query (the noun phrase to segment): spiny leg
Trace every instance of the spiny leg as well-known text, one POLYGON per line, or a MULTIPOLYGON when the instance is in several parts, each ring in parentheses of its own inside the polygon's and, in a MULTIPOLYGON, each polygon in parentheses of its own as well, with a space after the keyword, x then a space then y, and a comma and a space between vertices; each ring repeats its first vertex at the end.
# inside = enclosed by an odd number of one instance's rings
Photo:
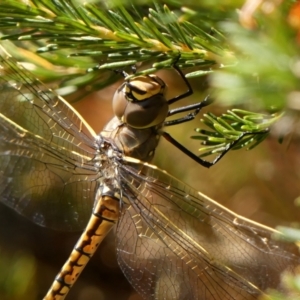
POLYGON ((119 218, 119 199, 106 195, 102 195, 95 206, 93 212, 85 230, 82 234, 66 262, 56 277, 46 296, 45 295, 44 300, 62 300, 64 299, 84 268, 95 252, 99 245, 118 220, 119 218))
POLYGON ((177 141, 169 134, 165 132, 162 133, 162 136, 169 142, 192 159, 201 165, 207 168, 209 168, 217 163, 226 153, 237 145, 245 136, 253 134, 265 134, 269 131, 267 129, 260 132, 252 133, 254 132, 245 132, 240 135, 236 140, 230 143, 229 143, 225 146, 223 151, 211 162, 203 159, 199 157, 193 153, 177 141))
POLYGON ((184 82, 188 88, 188 90, 184 93, 177 96, 169 100, 168 99, 168 104, 170 105, 176 102, 193 94, 193 90, 190 84, 179 67, 176 65, 176 61, 173 66, 173 67, 177 72, 183 80, 184 82))
POLYGON ((170 120, 165 121, 163 125, 166 126, 171 126, 179 124, 193 120, 203 107, 204 107, 212 103, 208 95, 206 98, 202 101, 198 103, 177 108, 170 110, 167 117, 180 113, 192 110, 194 110, 194 111, 189 113, 183 117, 181 118, 170 120))

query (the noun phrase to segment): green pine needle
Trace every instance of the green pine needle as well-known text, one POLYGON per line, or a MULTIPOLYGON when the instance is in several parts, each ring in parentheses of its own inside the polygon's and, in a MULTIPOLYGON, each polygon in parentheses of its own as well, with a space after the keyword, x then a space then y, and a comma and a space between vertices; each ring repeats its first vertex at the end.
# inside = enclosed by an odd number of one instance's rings
POLYGON ((197 128, 195 131, 200 134, 193 136, 190 138, 201 140, 202 147, 198 150, 203 153, 199 157, 204 157, 209 155, 223 152, 225 148, 231 145, 233 150, 244 148, 251 149, 263 141, 268 135, 270 126, 281 118, 282 113, 270 115, 258 113, 254 113, 249 111, 237 109, 228 110, 228 112, 219 117, 218 117, 211 113, 204 114, 204 119, 200 120, 213 131, 208 131, 204 129, 197 128))

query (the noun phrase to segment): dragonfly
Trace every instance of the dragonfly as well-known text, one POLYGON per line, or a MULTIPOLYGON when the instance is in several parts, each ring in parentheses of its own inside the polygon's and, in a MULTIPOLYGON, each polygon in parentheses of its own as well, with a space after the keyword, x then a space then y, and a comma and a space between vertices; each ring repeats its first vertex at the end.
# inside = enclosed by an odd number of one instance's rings
MULTIPOLYGON (((194 105, 173 109, 168 107, 190 93, 190 85, 177 67, 189 89, 187 93, 166 101, 164 81, 156 75, 138 76, 126 80, 117 90, 113 99, 114 117, 98 135, 71 105, 61 97, 45 86, 1 47, 0 54, 0 201, 37 224, 57 230, 74 231, 83 230, 81 236, 43 300, 60 300, 64 299, 86 265, 109 231, 115 226, 116 232, 116 250, 119 266, 130 283, 144 299, 232 300, 241 299, 256 299, 268 288, 280 288, 280 273, 284 271, 294 271, 300 260, 295 244, 272 240, 275 230, 240 216, 151 163, 160 137, 165 137, 172 142, 173 138, 164 132, 164 127, 185 122, 191 119, 207 104, 206 100, 194 105), (168 117, 181 112, 189 112, 183 117, 168 121, 168 117)), ((211 166, 204 161, 203 166, 211 166)))

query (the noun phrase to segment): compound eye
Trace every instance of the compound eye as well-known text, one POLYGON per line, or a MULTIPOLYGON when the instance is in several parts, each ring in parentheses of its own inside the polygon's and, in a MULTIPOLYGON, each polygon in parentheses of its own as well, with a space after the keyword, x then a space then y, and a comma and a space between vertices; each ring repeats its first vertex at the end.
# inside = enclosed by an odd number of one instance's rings
POLYGON ((125 94, 126 84, 127 83, 123 83, 117 90, 114 95, 112 103, 114 115, 118 117, 118 119, 122 120, 125 112, 125 110, 128 104, 128 101, 125 94))
POLYGON ((125 93, 131 102, 132 101, 141 101, 149 98, 153 96, 161 94, 162 95, 164 94, 166 86, 164 82, 158 77, 155 75, 150 75, 148 76, 139 76, 134 78, 126 84, 125 93))
POLYGON ((165 83, 160 78, 155 75, 150 75, 148 76, 138 76, 124 83, 116 92, 113 99, 113 108, 115 115, 125 123, 134 128, 147 128, 158 125, 164 121, 168 113, 168 104, 164 95, 166 87, 165 83))

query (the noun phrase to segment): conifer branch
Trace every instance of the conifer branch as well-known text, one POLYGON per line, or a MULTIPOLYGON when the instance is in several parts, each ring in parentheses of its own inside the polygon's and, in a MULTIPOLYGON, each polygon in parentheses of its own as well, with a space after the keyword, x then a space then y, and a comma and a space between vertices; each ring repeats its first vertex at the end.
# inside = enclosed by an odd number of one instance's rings
MULTIPOLYGON (((5 47, 21 61, 29 61, 34 65, 33 72, 43 81, 61 80, 64 87, 69 87, 66 92, 72 92, 81 87, 89 86, 89 92, 100 89, 114 82, 117 77, 111 70, 125 68, 142 64, 147 67, 135 74, 149 74, 165 68, 170 68, 176 59, 179 68, 186 69, 191 67, 195 70, 186 73, 187 78, 203 76, 211 73, 212 86, 210 94, 219 101, 225 101, 234 105, 254 101, 261 104, 256 106, 264 111, 279 112, 275 115, 250 112, 252 120, 260 120, 259 125, 255 122, 246 128, 244 123, 247 114, 241 117, 244 121, 240 123, 234 110, 230 113, 219 117, 207 114, 204 121, 213 131, 199 130, 201 136, 193 137, 204 141, 205 146, 202 150, 204 156, 220 151, 236 138, 241 138, 233 149, 259 144, 268 135, 268 129, 264 124, 274 124, 269 120, 277 120, 284 110, 284 100, 298 81, 289 69, 283 74, 279 72, 277 76, 288 75, 279 82, 280 89, 275 90, 265 76, 274 72, 274 68, 268 68, 267 75, 261 65, 256 66, 255 61, 264 49, 270 59, 270 63, 278 58, 280 65, 285 63, 279 60, 287 53, 293 57, 296 52, 282 42, 279 53, 272 53, 273 48, 267 49, 255 32, 248 31, 240 26, 237 21, 228 22, 222 27, 227 30, 220 32, 218 22, 224 20, 231 12, 224 16, 213 11, 210 18, 204 13, 184 7, 172 11, 167 5, 151 2, 146 11, 145 6, 124 6, 117 2, 109 7, 104 4, 96 5, 92 3, 81 5, 73 0, 34 0, 25 2, 21 0, 3 0, 0 5, 0 15, 1 41, 6 40, 5 47), (253 77, 253 65, 257 70, 257 74, 253 77), (248 50, 248 57, 243 56, 248 50), (257 47, 258 51, 254 50, 253 45, 257 47), (247 132, 242 138, 241 134, 247 132), (238 38, 240 42, 235 42, 238 38)), ((274 25, 262 27, 259 31, 263 38, 274 35, 280 28, 276 31, 266 30, 274 25)), ((291 30, 285 25, 282 34, 287 38, 291 36, 291 30)), ((267 17, 260 22, 272 22, 267 17)), ((280 16, 281 26, 285 17, 280 16)))

